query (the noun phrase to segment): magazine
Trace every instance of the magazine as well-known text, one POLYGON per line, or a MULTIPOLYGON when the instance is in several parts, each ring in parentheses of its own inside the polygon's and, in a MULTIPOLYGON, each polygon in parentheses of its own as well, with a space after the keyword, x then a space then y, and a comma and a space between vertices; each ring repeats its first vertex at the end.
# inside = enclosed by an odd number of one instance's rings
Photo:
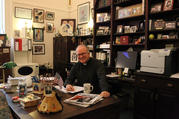
POLYGON ((87 107, 91 105, 93 105, 102 100, 103 100, 102 96, 101 96, 98 94, 92 94, 80 93, 78 94, 77 94, 74 96, 70 98, 64 100, 65 103, 73 104, 78 106, 87 107))

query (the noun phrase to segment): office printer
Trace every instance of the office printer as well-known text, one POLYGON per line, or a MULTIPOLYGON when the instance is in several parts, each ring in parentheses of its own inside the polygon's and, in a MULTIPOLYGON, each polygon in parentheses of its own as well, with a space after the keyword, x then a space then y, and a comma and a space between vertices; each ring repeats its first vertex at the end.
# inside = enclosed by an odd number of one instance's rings
POLYGON ((177 50, 175 49, 152 49, 150 50, 143 50, 141 53, 141 66, 140 71, 153 73, 169 75, 173 74, 177 72, 177 50))

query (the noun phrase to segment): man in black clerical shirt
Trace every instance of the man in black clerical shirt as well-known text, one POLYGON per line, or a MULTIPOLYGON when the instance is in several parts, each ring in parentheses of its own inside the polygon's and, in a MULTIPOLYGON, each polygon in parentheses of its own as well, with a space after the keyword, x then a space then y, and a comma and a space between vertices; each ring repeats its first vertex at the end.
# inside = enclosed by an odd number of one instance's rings
POLYGON ((69 91, 75 90, 74 89, 72 85, 84 86, 82 85, 85 83, 91 83, 91 86, 92 84, 94 88, 92 93, 100 93, 101 96, 105 97, 109 97, 110 95, 109 91, 108 93, 109 87, 105 77, 105 70, 103 64, 99 62, 99 61, 95 59, 90 57, 90 54, 88 48, 84 45, 79 45, 76 50, 76 51, 78 58, 79 62, 73 66, 70 72, 70 74, 67 79, 65 83, 66 83, 66 89, 69 91))

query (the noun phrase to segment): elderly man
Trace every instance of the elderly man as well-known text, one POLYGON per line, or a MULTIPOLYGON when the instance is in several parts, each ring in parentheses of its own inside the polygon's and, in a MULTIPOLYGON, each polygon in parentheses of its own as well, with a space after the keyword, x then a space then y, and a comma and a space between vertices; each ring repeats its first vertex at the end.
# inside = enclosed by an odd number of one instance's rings
POLYGON ((109 87, 106 80, 105 75, 105 70, 103 64, 99 61, 95 59, 90 57, 90 53, 88 49, 85 45, 80 45, 76 48, 76 52, 78 57, 79 62, 73 66, 68 77, 66 81, 66 88, 68 91, 72 91, 74 90, 73 85, 83 86, 84 83, 90 83, 92 84, 94 88, 92 93, 100 93, 101 96, 105 97, 109 97, 110 95, 109 91, 109 87))

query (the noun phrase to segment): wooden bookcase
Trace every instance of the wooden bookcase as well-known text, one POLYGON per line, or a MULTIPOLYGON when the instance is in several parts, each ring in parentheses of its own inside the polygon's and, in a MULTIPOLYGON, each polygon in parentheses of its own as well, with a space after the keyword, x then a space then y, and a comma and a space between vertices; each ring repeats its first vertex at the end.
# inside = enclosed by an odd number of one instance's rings
MULTIPOLYGON (((94 47, 93 56, 96 57, 96 53, 102 51, 107 50, 105 49, 99 49, 98 46, 103 43, 106 43, 110 45, 108 49, 110 51, 110 55, 109 66, 115 68, 115 60, 117 55, 117 51, 124 51, 130 48, 138 52, 140 59, 140 54, 141 50, 148 49, 154 49, 165 48, 166 44, 170 44, 175 47, 179 47, 179 42, 178 38, 179 24, 176 28, 168 28, 156 29, 154 26, 155 21, 163 19, 165 23, 169 22, 169 26, 173 22, 178 21, 178 25, 179 23, 179 14, 178 16, 179 9, 177 0, 174 0, 173 7, 171 10, 164 11, 163 8, 165 0, 154 0, 156 1, 148 0, 94 0, 94 28, 93 30, 94 34, 93 38, 94 42, 93 47, 94 47), (115 38, 122 38, 128 36, 128 43, 126 44, 117 43, 115 38), (101 33, 100 27, 109 27, 109 33, 106 34, 105 32, 101 33), (161 10, 158 10, 159 8, 155 6, 161 4, 161 10), (155 12, 151 12, 151 9, 156 9, 159 11, 155 12), (151 40, 149 37, 151 34, 155 37, 151 40), (123 28, 121 32, 119 29, 121 24, 123 28), (111 19, 107 19, 109 15, 111 19), (157 38, 162 35, 160 39, 157 38), (136 10, 141 9, 138 11, 136 10)), ((140 67, 138 65, 138 70, 140 67)), ((140 62, 137 63, 140 65, 140 62)))

